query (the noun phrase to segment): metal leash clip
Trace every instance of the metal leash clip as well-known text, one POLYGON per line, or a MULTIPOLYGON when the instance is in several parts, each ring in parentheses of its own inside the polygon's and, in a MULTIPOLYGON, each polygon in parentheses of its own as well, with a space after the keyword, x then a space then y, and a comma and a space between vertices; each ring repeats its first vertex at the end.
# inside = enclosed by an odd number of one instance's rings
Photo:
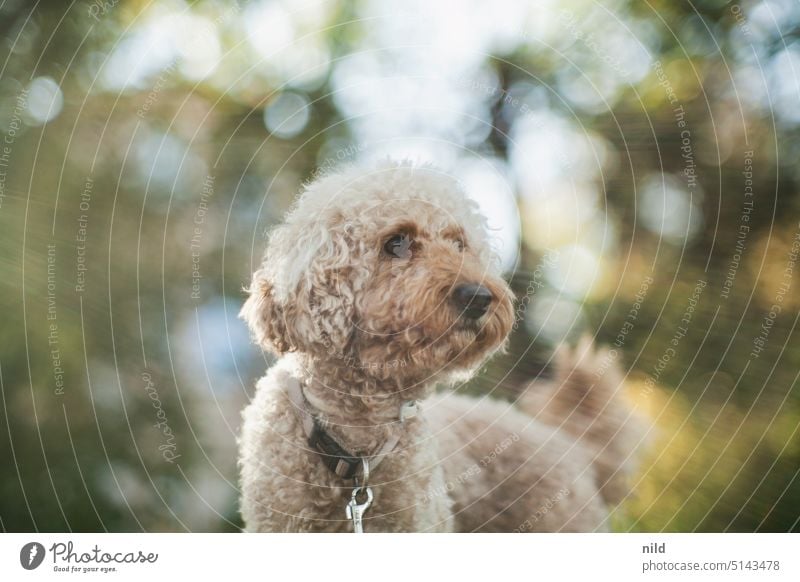
POLYGON ((354 533, 364 533, 363 528, 363 516, 372 504, 373 498, 373 494, 372 489, 368 486, 369 472, 369 464, 367 458, 362 458, 362 465, 363 466, 361 485, 356 477, 356 485, 352 492, 351 498, 345 508, 347 518, 353 521, 353 525, 354 533), (363 497, 362 493, 367 496, 361 503, 359 500, 359 496, 363 497))

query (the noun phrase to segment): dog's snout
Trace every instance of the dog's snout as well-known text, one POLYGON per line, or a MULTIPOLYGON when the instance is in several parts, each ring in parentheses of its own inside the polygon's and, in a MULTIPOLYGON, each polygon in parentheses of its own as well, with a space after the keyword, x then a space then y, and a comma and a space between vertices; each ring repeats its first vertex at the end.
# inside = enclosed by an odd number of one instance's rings
POLYGON ((472 283, 467 283, 456 286, 452 294, 452 300, 463 315, 471 319, 477 319, 484 315, 488 309, 493 299, 492 293, 485 287, 481 285, 472 283))

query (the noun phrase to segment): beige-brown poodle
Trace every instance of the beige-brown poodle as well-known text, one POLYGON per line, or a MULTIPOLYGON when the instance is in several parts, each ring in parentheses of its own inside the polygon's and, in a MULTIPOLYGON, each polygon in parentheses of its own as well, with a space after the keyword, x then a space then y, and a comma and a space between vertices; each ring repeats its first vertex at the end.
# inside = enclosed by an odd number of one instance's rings
POLYGON ((240 443, 241 509, 247 531, 313 532, 545 531, 591 531, 608 529, 609 506, 626 495, 625 482, 639 435, 620 394, 620 375, 611 369, 600 375, 600 356, 588 342, 558 351, 556 378, 531 384, 517 404, 450 393, 435 394, 436 385, 450 385, 468 378, 496 351, 502 348, 514 323, 513 295, 499 273, 499 264, 490 247, 484 218, 452 177, 431 167, 388 162, 368 168, 351 168, 308 185, 283 224, 274 230, 242 311, 259 345, 281 357, 258 383, 256 395, 245 411, 240 443))

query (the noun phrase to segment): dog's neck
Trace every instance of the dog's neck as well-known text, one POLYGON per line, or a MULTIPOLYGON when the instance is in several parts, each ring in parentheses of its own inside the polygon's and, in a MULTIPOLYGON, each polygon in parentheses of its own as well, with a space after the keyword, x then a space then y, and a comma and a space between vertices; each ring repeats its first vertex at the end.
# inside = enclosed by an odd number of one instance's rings
POLYGON ((430 395, 433 391, 434 383, 421 378, 411 378, 399 374, 380 377, 372 374, 369 370, 337 360, 333 362, 299 354, 298 359, 298 370, 302 377, 305 396, 312 407, 335 423, 345 426, 366 428, 384 425, 396 421, 403 404, 413 400, 420 400, 430 395))

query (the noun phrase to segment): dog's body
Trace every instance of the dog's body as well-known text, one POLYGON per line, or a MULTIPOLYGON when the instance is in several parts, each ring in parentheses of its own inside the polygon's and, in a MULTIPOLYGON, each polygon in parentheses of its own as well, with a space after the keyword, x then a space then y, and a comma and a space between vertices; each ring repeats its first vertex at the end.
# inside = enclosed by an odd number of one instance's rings
MULTIPOLYGON (((349 501, 353 485, 336 476, 319 460, 317 452, 311 450, 297 412, 287 394, 287 386, 294 382, 302 381, 303 373, 290 359, 273 368, 260 382, 255 399, 246 411, 241 455, 243 496, 242 512, 248 529, 260 531, 352 531, 352 525, 345 515, 345 507, 349 501)), ((371 429, 348 427, 332 432, 340 443, 351 450, 375 450, 391 430, 401 431, 400 439, 394 451, 384 459, 369 481, 376 494, 373 505, 365 517, 365 531, 452 531, 451 502, 447 496, 432 497, 426 502, 426 493, 445 488, 444 472, 434 446, 430 446, 430 431, 423 414, 398 426, 387 424, 371 429)), ((350 417, 344 424, 363 425, 362 419, 350 417)))
POLYGON ((517 405, 451 394, 434 395, 435 384, 463 379, 503 345, 513 323, 512 294, 497 272, 481 216, 451 179, 429 168, 386 164, 366 174, 355 169, 310 185, 287 220, 271 237, 264 263, 255 276, 243 314, 261 345, 283 356, 259 383, 255 398, 245 412, 240 449, 243 518, 250 531, 352 531, 353 523, 344 515, 355 481, 333 473, 310 446, 307 416, 344 450, 369 460, 374 467, 368 482, 376 496, 363 521, 366 531, 587 531, 608 528, 606 504, 620 499, 635 438, 634 425, 618 396, 620 378, 612 373, 592 374, 598 361, 589 344, 561 352, 555 381, 532 383, 517 405), (402 420, 404 403, 421 401, 421 413, 402 420))

